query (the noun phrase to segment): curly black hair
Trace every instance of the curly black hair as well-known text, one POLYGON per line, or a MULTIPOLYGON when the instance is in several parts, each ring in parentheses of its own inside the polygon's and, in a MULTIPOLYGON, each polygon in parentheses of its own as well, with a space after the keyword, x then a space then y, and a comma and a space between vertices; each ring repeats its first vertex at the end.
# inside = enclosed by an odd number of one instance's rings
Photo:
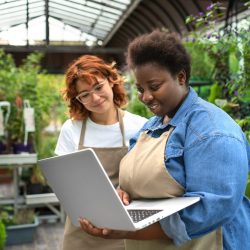
POLYGON ((128 46, 127 61, 129 68, 133 69, 139 66, 149 63, 155 63, 165 68, 169 71, 172 76, 176 76, 180 71, 184 70, 186 74, 186 83, 187 85, 190 77, 191 67, 191 60, 190 56, 187 52, 180 39, 177 33, 168 33, 158 30, 154 30, 153 32, 139 36, 132 41, 130 43, 128 46))

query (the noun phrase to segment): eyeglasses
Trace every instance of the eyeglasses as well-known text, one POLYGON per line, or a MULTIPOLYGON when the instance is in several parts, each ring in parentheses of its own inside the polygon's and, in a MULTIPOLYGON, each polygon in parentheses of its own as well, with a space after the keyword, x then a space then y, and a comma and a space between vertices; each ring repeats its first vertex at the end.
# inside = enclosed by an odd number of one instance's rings
POLYGON ((77 100, 83 104, 86 104, 91 101, 91 94, 93 93, 99 96, 100 95, 104 93, 105 92, 104 90, 104 86, 107 82, 107 79, 103 80, 102 82, 95 86, 93 88, 91 91, 84 91, 79 94, 75 97, 77 100))

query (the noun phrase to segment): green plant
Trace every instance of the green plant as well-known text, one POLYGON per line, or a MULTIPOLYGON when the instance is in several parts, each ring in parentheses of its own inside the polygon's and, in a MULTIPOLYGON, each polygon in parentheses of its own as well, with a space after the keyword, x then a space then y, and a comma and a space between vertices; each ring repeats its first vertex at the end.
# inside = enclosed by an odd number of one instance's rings
POLYGON ((2 250, 6 241, 7 240, 7 245, 10 237, 9 230, 11 230, 11 226, 16 226, 22 225, 26 228, 28 224, 33 224, 35 221, 36 216, 35 215, 34 209, 27 208, 23 208, 16 211, 13 207, 14 206, 6 205, 4 205, 0 206, 0 250, 2 250), (6 231, 8 232, 8 235, 7 235, 6 231), (7 237, 8 236, 8 240, 7 237))
POLYGON ((187 50, 191 56, 192 61, 191 76, 191 81, 197 81, 210 80, 213 72, 213 62, 211 58, 209 56, 207 51, 205 47, 202 43, 198 43, 193 40, 187 38, 184 44, 187 50))
MULTIPOLYGON (((206 13, 201 13, 197 16, 189 16, 185 21, 197 28, 195 31, 188 34, 189 50, 194 53, 197 48, 203 48, 205 55, 207 55, 214 66, 211 77, 213 83, 208 100, 209 101, 219 106, 232 116, 245 132, 248 139, 250 141, 249 111, 250 109, 250 41, 250 20, 249 15, 245 17, 244 21, 232 25, 231 28, 226 30, 218 28, 220 24, 218 20, 225 14, 225 7, 220 3, 216 2, 208 6, 206 13)), ((246 1, 246 6, 250 7, 250 1, 246 1)), ((207 58, 204 56, 204 64, 206 65, 207 58)))
POLYGON ((26 208, 18 209, 15 213, 13 206, 1 206, 0 209, 0 219, 5 226, 5 227, 8 226, 24 224, 29 224, 33 223, 35 218, 35 214, 34 209, 26 208))
POLYGON ((0 220, 0 250, 3 250, 4 244, 5 246, 6 236, 6 231, 5 226, 1 219, 0 220))
POLYGON ((245 194, 246 192, 246 196, 248 196, 250 200, 250 174, 249 172, 248 179, 246 189, 246 190, 245 194))
POLYGON ((135 114, 148 118, 152 117, 153 115, 147 107, 138 100, 136 87, 135 86, 135 79, 131 72, 127 72, 127 76, 126 77, 129 95, 129 103, 127 107, 127 110, 135 114))

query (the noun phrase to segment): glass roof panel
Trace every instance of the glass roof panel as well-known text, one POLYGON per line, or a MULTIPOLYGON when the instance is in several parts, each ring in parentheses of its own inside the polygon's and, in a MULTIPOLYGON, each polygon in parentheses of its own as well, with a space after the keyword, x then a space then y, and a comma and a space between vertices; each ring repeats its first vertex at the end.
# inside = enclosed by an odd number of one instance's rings
MULTIPOLYGON (((0 20, 0 26, 3 24, 7 25, 7 27, 9 22, 13 22, 16 24, 14 25, 19 24, 20 24, 19 21, 21 20, 23 20, 21 23, 25 22, 26 20, 25 14, 24 16, 21 12, 21 14, 17 15, 10 16, 8 19, 4 19, 0 20), (15 19, 17 20, 19 20, 15 22, 15 19)), ((0 29, 1 31, 1 27, 0 29)))
POLYGON ((68 13, 76 14, 92 18, 97 18, 98 16, 99 15, 87 12, 84 11, 84 13, 82 10, 76 9, 62 5, 54 4, 55 3, 51 3, 49 4, 50 8, 51 9, 55 9, 55 10, 57 9, 66 11, 68 13))
POLYGON ((0 19, 4 19, 9 17, 10 16, 15 16, 17 13, 17 15, 21 13, 26 13, 26 9, 24 8, 14 8, 10 10, 2 10, 1 13, 0 19))
POLYGON ((57 3, 59 7, 60 6, 63 5, 69 9, 75 10, 76 9, 80 11, 85 11, 81 13, 83 14, 86 13, 92 14, 90 13, 96 14, 100 14, 100 10, 95 10, 97 9, 87 7, 86 5, 82 4, 82 2, 76 3, 71 1, 61 0, 53 0, 53 1, 51 0, 51 2, 57 3))
MULTIPOLYGON (((55 34, 59 33, 64 35, 59 36, 58 41, 62 41, 67 40, 67 34, 71 33, 76 35, 72 35, 71 39, 73 38, 80 42, 92 39, 92 43, 98 41, 100 42, 104 40, 117 24, 117 22, 122 16, 133 1, 129 0, 112 0, 108 1, 100 0, 48 0, 49 28, 49 39, 53 42, 56 38, 55 34), (53 33, 56 28, 58 32, 53 33)), ((46 0, 0 0, 0 31, 1 35, 5 32, 5 38, 10 36, 6 35, 6 32, 12 34, 18 30, 18 34, 28 34, 28 38, 29 44, 36 43, 41 39, 40 43, 43 43, 45 39, 46 5, 46 0), (36 32, 41 32, 41 34, 34 38, 33 27, 36 32), (29 31, 24 31, 27 21, 29 31), (41 29, 37 28, 39 26, 43 27, 41 29)), ((20 37, 19 41, 23 44, 27 39, 27 35, 25 39, 20 37)))
POLYGON ((118 9, 125 10, 127 8, 127 4, 123 2, 123 1, 119 3, 115 1, 107 1, 106 6, 109 6, 114 7, 118 9))
POLYGON ((102 16, 100 16, 98 20, 103 23, 109 23, 113 25, 116 23, 116 20, 112 19, 102 16))
POLYGON ((15 18, 17 19, 7 22, 9 23, 3 23, 5 22, 0 23, 1 27, 0 32, 4 31, 8 31, 10 26, 15 27, 15 26, 21 24, 19 23, 24 23, 24 22, 23 18, 15 18))
POLYGON ((57 16, 56 17, 62 20, 72 20, 79 23, 79 25, 91 25, 93 23, 93 19, 92 19, 85 17, 74 15, 75 16, 69 15, 71 14, 64 11, 58 10, 58 9, 56 10, 51 10, 50 12, 51 16, 50 14, 51 17, 57 16))
POLYGON ((33 3, 29 3, 29 8, 31 9, 36 7, 40 7, 40 6, 45 8, 45 6, 44 2, 31 2, 33 3))
POLYGON ((6 1, 3 3, 1 3, 0 8, 0 10, 5 9, 13 8, 14 7, 26 5, 26 1, 24 0, 19 0, 15 1, 11 1, 11 2, 6 1))
POLYGON ((122 13, 122 11, 114 8, 106 7, 108 6, 103 6, 103 11, 113 13, 113 14, 118 15, 120 16, 122 13))
POLYGON ((98 21, 97 20, 96 25, 100 26, 98 25, 105 27, 107 27, 109 31, 113 26, 113 24, 101 21, 100 20, 99 18, 98 21))
POLYGON ((37 7, 29 10, 29 15, 31 15, 33 13, 40 12, 42 14, 46 13, 45 12, 45 11, 44 7, 40 6, 42 7, 37 7))
POLYGON ((114 2, 116 2, 123 3, 127 5, 131 3, 131 0, 114 0, 114 2))

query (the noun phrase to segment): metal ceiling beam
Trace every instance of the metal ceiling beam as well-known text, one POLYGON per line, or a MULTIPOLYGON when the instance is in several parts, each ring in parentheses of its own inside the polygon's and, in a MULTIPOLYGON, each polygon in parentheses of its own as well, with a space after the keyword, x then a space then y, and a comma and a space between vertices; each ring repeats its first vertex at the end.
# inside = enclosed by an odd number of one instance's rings
POLYGON ((0 45, 0 48, 2 48, 7 52, 32 52, 37 51, 47 53, 84 53, 88 53, 109 54, 120 54, 125 52, 125 49, 121 48, 105 48, 101 47, 95 48, 80 46, 65 46, 59 45, 61 46, 55 45, 41 46, 37 45, 33 46, 34 45, 26 46, 18 46, 4 45, 0 45))
POLYGON ((162 13, 163 13, 162 16, 166 18, 165 19, 164 25, 166 28, 166 23, 170 23, 168 24, 172 27, 170 28, 167 27, 169 31, 170 29, 170 31, 175 30, 180 33, 180 29, 179 29, 178 25, 174 19, 170 14, 167 8, 165 7, 164 6, 164 2, 162 1, 155 1, 154 3, 158 9, 157 8, 157 12, 162 13))
POLYGON ((49 34, 50 36, 49 31, 49 0, 45 0, 45 28, 46 38, 45 36, 46 45, 49 45, 50 41, 49 34))
POLYGON ((26 42, 26 46, 29 46, 29 0, 26 0, 26 24, 25 22, 26 30, 26 39, 27 37, 26 42))
POLYGON ((136 0, 132 1, 132 3, 120 18, 116 25, 113 28, 109 35, 105 38, 103 42, 103 46, 105 46, 117 31, 127 18, 133 11, 138 5, 142 0, 136 0))

